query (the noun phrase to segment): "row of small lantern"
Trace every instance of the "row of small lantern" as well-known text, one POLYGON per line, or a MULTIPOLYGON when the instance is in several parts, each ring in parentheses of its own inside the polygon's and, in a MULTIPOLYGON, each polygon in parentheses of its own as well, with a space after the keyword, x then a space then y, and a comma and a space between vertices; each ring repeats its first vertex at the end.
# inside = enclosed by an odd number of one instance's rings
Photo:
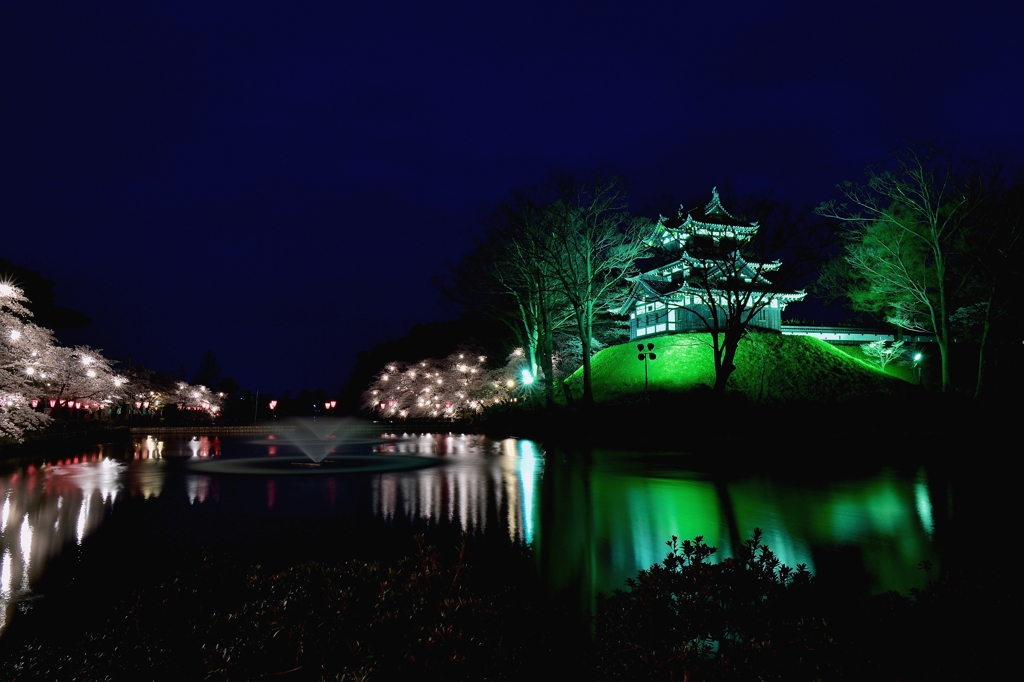
MULTIPOLYGON (((101 409, 100 403, 92 403, 76 401, 70 401, 63 399, 50 399, 46 401, 51 409, 59 406, 63 408, 86 410, 97 410, 101 409)), ((137 401, 133 404, 136 409, 149 409, 151 405, 150 401, 137 401)), ((181 409, 209 411, 211 407, 210 403, 204 401, 201 407, 187 407, 181 409)), ((32 409, 38 409, 41 403, 40 399, 31 399, 30 402, 32 409)), ((14 403, 12 401, 4 400, 0 400, 0 407, 6 407, 14 403)), ((327 403, 327 409, 333 408, 336 403, 332 401, 335 404, 327 403)), ((274 403, 270 409, 276 408, 276 401, 271 401, 274 403)), ((156 407, 154 402, 152 407, 156 407)))
MULTIPOLYGON (((66 407, 69 409, 89 409, 96 410, 100 409, 100 404, 96 403, 90 404, 86 402, 70 401, 62 399, 49 399, 48 401, 50 408, 55 408, 59 402, 60 407, 66 407)), ((36 399, 32 399, 30 403, 33 409, 39 408, 40 400, 36 399)))
MULTIPOLYGON (((88 402, 68 401, 63 399, 59 400, 55 399, 49 399, 48 401, 50 408, 56 408, 59 402, 60 407, 66 407, 69 409, 89 409, 96 410, 100 409, 101 405, 97 403, 92 403, 91 406, 88 402)), ((147 409, 151 406, 149 401, 138 401, 134 403, 136 409, 147 409)), ((30 403, 33 409, 39 408, 40 399, 32 399, 30 403)))
MULTIPOLYGON (((327 410, 335 409, 337 404, 337 400, 332 400, 324 403, 324 409, 327 410)), ((280 402, 277 400, 270 400, 268 404, 270 410, 274 411, 280 402)))

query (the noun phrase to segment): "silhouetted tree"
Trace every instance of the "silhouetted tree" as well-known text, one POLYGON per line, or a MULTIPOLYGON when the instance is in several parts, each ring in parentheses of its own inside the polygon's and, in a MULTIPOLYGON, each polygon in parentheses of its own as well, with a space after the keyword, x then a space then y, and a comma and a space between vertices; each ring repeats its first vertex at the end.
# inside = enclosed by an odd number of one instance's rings
POLYGON ((538 257, 550 271, 571 309, 582 348, 583 388, 583 403, 588 405, 593 403, 591 360, 595 316, 599 311, 619 308, 622 282, 636 270, 636 261, 648 251, 655 225, 648 220, 632 216, 627 207, 625 189, 617 178, 581 182, 573 178, 561 178, 554 185, 556 198, 539 213, 541 219, 537 225, 543 237, 536 239, 539 249, 538 257))
POLYGON ((91 318, 73 309, 56 305, 55 282, 34 271, 23 268, 4 259, 0 259, 0 282, 6 282, 18 287, 25 295, 27 309, 33 313, 33 323, 51 329, 84 328, 92 322, 91 318))
POLYGON ((850 266, 847 293, 856 309, 879 312, 900 328, 934 334, 940 351, 942 384, 944 392, 951 386, 950 361, 951 328, 950 320, 956 293, 965 280, 955 274, 959 262, 970 248, 967 236, 970 216, 982 202, 987 188, 981 185, 977 165, 969 161, 958 162, 934 148, 920 150, 910 145, 893 153, 888 166, 867 169, 868 180, 864 185, 846 181, 837 186, 847 202, 824 201, 816 210, 820 215, 840 221, 844 232, 844 259, 850 266))
POLYGON ((442 290, 447 296, 467 309, 497 321, 510 330, 524 354, 532 374, 540 380, 548 402, 552 400, 554 370, 552 365, 554 334, 573 316, 552 266, 544 257, 545 243, 551 237, 544 223, 544 199, 537 196, 541 190, 533 189, 517 193, 512 200, 498 207, 490 217, 487 235, 451 272, 450 276, 440 282, 442 290))
POLYGON ((676 218, 661 218, 658 223, 657 249, 661 257, 678 261, 678 272, 672 272, 673 282, 678 276, 688 292, 684 300, 672 299, 672 306, 689 312, 709 334, 715 370, 714 393, 724 394, 729 378, 735 369, 735 357, 740 342, 759 321, 761 312, 776 300, 787 301, 802 296, 802 292, 793 292, 794 285, 804 279, 819 266, 830 238, 807 209, 796 209, 765 197, 752 197, 743 202, 735 215, 726 211, 715 190, 711 201, 702 210, 680 207, 676 218))
POLYGON ((221 369, 212 351, 207 350, 204 354, 200 362, 198 370, 191 383, 207 386, 212 386, 220 380, 221 376, 221 369))

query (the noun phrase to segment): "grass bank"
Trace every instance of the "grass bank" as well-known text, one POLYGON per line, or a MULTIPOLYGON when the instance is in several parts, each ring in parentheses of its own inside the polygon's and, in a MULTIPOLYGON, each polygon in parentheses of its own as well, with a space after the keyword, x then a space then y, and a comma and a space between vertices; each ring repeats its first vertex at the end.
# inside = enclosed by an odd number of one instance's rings
MULTIPOLYGON (((867 362, 814 337, 753 333, 740 342, 735 363, 736 369, 730 377, 727 392, 756 403, 829 402, 837 403, 874 398, 892 398, 909 395, 907 383, 867 362)), ((710 388, 715 380, 710 334, 702 333, 670 335, 645 339, 643 343, 654 343, 657 360, 647 361, 647 390, 659 395, 684 393, 710 388)), ((592 363, 594 399, 597 403, 619 402, 645 393, 644 362, 638 360, 636 341, 606 348, 594 356, 592 363)), ((575 400, 582 399, 582 368, 565 380, 575 400)), ((564 396, 555 396, 562 405, 566 402, 564 396)))

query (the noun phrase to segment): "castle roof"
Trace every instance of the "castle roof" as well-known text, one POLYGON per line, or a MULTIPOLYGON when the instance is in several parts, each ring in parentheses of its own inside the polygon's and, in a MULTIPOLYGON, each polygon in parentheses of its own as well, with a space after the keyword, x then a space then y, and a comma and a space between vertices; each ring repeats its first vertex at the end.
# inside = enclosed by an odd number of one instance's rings
POLYGON ((664 232, 670 233, 677 231, 686 234, 705 234, 715 236, 750 237, 760 228, 756 222, 751 223, 739 219, 727 211, 722 204, 717 189, 713 187, 711 200, 702 207, 697 207, 688 210, 681 206, 675 218, 661 218, 660 223, 664 232))

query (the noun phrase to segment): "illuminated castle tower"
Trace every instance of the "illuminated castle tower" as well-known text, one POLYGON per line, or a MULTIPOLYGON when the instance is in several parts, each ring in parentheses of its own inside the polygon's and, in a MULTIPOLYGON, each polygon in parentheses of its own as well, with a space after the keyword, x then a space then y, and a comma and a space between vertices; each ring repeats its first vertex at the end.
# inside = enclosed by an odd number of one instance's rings
POLYGON ((656 238, 661 255, 657 266, 632 279, 633 286, 620 314, 630 316, 630 340, 670 332, 704 331, 711 329, 717 316, 718 325, 724 328, 730 309, 753 327, 777 331, 781 329, 781 313, 787 304, 801 300, 806 293, 778 291, 765 275, 779 268, 779 261, 761 263, 745 260, 744 247, 759 229, 758 224, 744 222, 731 215, 721 204, 717 189, 713 189, 711 201, 702 208, 686 210, 681 206, 677 218, 661 218, 656 238))

